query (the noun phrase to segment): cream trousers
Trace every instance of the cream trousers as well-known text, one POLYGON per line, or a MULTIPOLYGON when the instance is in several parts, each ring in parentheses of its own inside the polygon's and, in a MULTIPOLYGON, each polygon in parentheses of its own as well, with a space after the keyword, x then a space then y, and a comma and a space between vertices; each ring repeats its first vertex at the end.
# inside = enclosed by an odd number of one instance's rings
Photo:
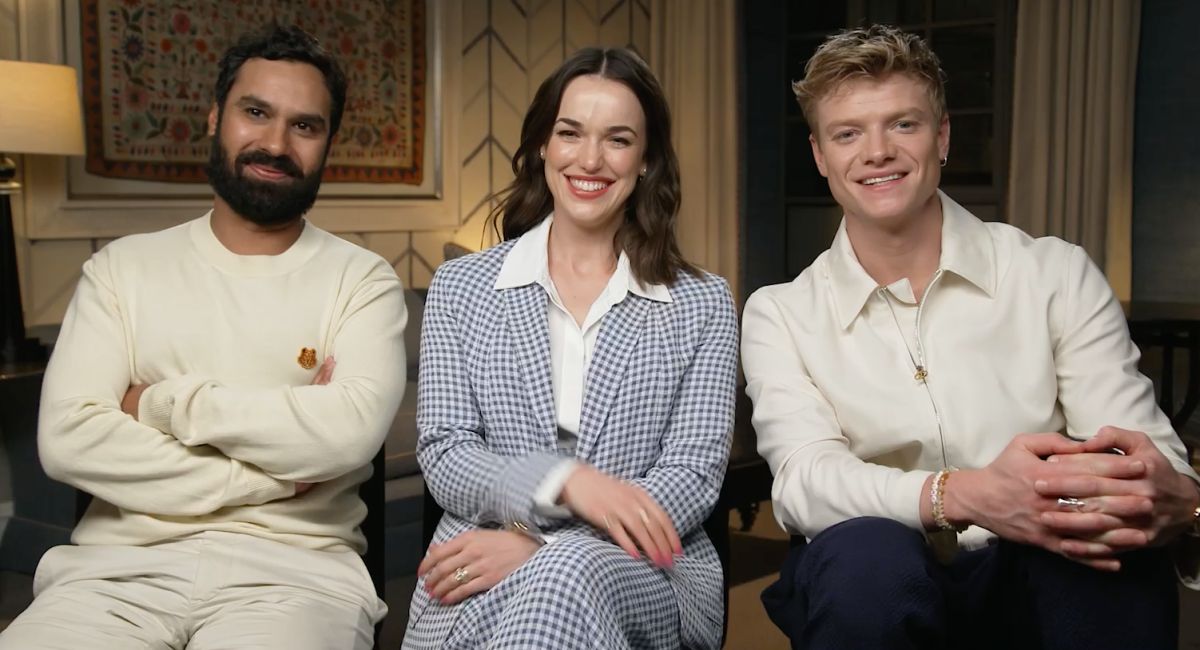
POLYGON ((0 650, 118 650, 240 650, 263 649, 314 650, 370 650, 374 625, 387 613, 387 606, 377 598, 371 580, 360 558, 352 552, 313 551, 242 534, 211 532, 191 538, 144 547, 124 546, 58 546, 45 553, 34 578, 35 601, 0 636, 0 650))

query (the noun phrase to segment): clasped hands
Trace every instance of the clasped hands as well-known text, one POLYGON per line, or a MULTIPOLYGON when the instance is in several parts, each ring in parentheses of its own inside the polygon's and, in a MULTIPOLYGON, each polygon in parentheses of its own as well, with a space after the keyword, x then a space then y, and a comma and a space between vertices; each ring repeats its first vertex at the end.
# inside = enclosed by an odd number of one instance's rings
MULTIPOLYGON (((604 532, 621 548, 633 558, 645 557, 660 568, 672 568, 674 556, 682 555, 682 545, 671 519, 661 507, 639 486, 619 480, 588 465, 581 464, 570 475, 560 494, 560 502, 576 516, 604 532)), ((540 547, 539 543, 523 533, 510 531, 477 529, 463 533, 442 544, 432 544, 417 573, 425 579, 425 589, 433 599, 445 605, 452 605, 470 596, 490 589, 526 562, 540 547)))
POLYGON ((952 521, 974 523, 1012 541, 1038 546, 1094 568, 1110 571, 1120 570, 1120 553, 1169 542, 1190 525, 1194 509, 1200 501, 1200 491, 1192 480, 1177 471, 1144 433, 1104 426, 1095 437, 1085 441, 1072 440, 1055 433, 1017 435, 994 462, 982 469, 954 472, 946 483, 946 516, 952 521))

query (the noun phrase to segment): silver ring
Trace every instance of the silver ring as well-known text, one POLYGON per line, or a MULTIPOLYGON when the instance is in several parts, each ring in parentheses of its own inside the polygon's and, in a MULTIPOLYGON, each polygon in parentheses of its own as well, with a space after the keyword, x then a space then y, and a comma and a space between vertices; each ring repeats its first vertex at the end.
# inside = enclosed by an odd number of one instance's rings
POLYGON ((1085 501, 1084 500, 1072 497, 1061 497, 1057 499, 1058 508, 1066 510, 1069 509, 1077 512, 1081 511, 1085 505, 1085 501))

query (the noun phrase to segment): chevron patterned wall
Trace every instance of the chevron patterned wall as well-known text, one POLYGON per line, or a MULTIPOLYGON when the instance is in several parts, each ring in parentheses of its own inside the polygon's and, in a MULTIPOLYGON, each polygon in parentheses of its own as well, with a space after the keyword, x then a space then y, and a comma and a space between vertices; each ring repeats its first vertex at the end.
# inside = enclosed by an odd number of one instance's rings
MULTIPOLYGON (((435 268, 443 259, 442 245, 451 240, 473 250, 495 243, 485 232, 484 222, 492 206, 488 198, 511 180, 511 155, 519 139, 522 117, 536 88, 571 52, 589 45, 626 46, 648 57, 650 45, 650 0, 461 0, 461 51, 447 54, 462 57, 460 79, 461 114, 458 152, 452 152, 446 157, 461 166, 459 194, 462 226, 456 230, 338 233, 344 238, 379 253, 393 265, 406 287, 427 287, 435 268)), ((82 239, 78 240, 43 240, 31 242, 27 261, 31 272, 26 298, 29 325, 59 324, 78 279, 81 264, 110 239, 82 239)))
POLYGON ((518 144, 523 116, 538 86, 574 51, 592 45, 628 47, 647 57, 650 45, 650 15, 647 0, 465 0, 463 8, 462 94, 463 102, 463 127, 460 133, 461 174, 460 201, 463 212, 463 225, 452 238, 465 247, 476 249, 495 243, 483 224, 494 204, 488 198, 511 182, 511 157, 518 144))

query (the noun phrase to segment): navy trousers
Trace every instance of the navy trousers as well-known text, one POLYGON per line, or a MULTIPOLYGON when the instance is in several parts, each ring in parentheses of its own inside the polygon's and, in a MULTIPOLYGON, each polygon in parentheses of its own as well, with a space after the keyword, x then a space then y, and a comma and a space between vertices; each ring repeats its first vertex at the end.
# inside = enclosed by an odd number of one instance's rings
POLYGON ((1152 549, 1123 554, 1120 573, 1097 571, 1038 548, 1002 541, 983 549, 959 553, 949 566, 937 562, 921 534, 893 520, 867 517, 840 523, 790 551, 778 581, 763 592, 762 601, 773 622, 791 639, 792 648, 805 650, 894 649, 1164 650, 1177 648, 1178 624, 1178 595, 1171 558, 1164 549, 1152 549))

